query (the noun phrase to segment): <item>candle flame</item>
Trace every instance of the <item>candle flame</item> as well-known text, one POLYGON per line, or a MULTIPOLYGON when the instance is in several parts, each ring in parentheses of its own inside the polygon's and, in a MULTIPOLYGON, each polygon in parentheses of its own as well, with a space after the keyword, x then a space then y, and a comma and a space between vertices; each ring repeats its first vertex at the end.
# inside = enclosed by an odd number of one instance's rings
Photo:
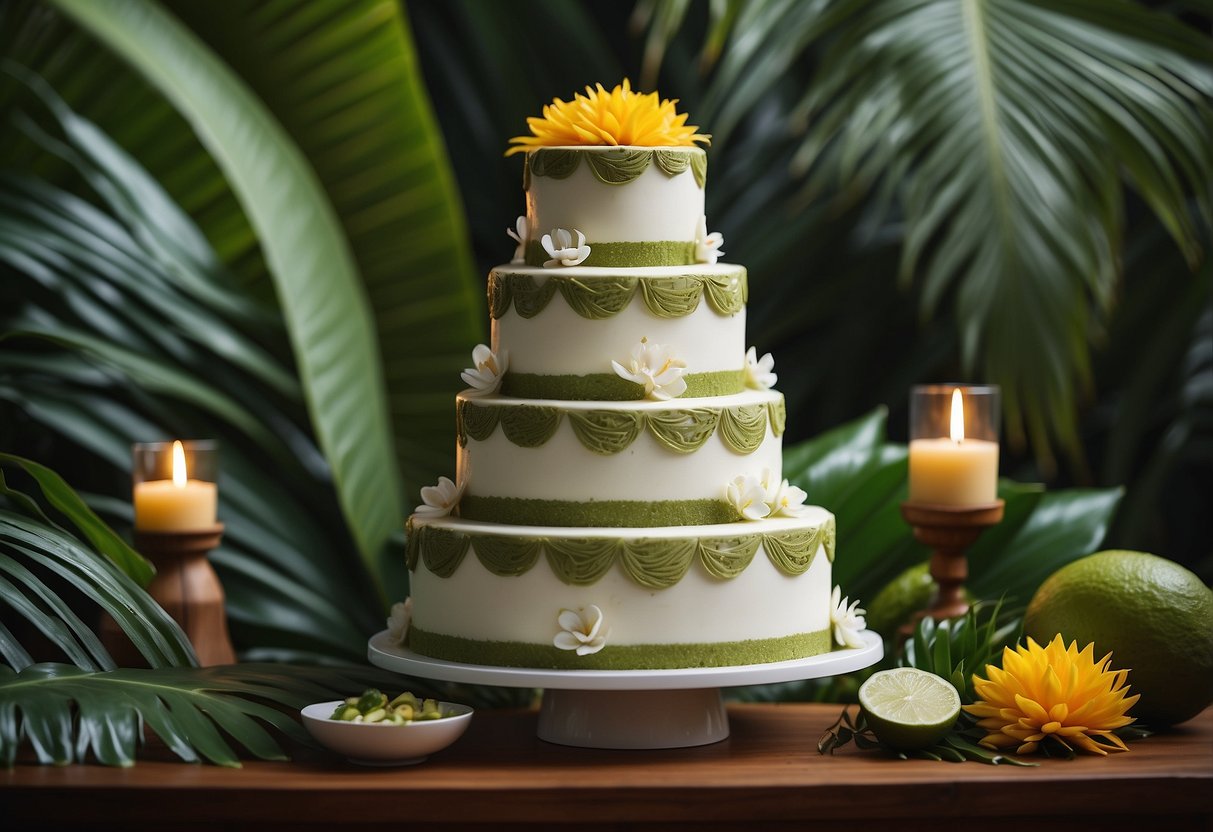
POLYGON ((177 440, 173 442, 172 463, 172 478, 174 485, 179 488, 185 488, 187 480, 187 473, 184 450, 183 446, 181 441, 177 440))
POLYGON ((964 419, 963 400, 961 392, 959 388, 955 388, 952 395, 951 407, 950 436, 953 442, 959 443, 964 440, 964 419))

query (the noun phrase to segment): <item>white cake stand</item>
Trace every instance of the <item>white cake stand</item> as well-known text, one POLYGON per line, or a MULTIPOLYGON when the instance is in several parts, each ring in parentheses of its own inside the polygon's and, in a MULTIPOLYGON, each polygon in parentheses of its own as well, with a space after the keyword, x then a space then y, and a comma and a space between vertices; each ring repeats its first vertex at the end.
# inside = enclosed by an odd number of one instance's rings
POLYGON ((728 719, 721 694, 722 687, 785 682, 838 675, 871 666, 883 657, 882 637, 871 631, 863 631, 864 648, 839 650, 799 660, 731 667, 654 670, 565 670, 501 667, 464 664, 426 657, 391 643, 385 629, 368 641, 368 658, 376 666, 403 674, 446 681, 512 687, 545 688, 537 729, 539 738, 556 744, 594 748, 643 749, 690 747, 718 742, 729 737, 728 719))

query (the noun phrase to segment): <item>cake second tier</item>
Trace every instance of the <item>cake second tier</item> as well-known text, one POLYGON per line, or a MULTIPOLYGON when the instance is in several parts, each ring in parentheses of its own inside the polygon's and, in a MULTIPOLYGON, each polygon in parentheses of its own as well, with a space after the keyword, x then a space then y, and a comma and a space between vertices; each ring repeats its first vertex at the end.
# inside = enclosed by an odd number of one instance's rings
POLYGON ((459 509, 465 519, 552 526, 641 527, 727 523, 740 519, 739 509, 728 499, 727 487, 734 478, 747 476, 773 483, 780 482, 782 440, 785 418, 783 395, 775 391, 751 391, 723 397, 637 402, 534 401, 496 396, 472 397, 462 393, 458 399, 459 479, 465 490, 459 509))
POLYGON ((729 264, 624 269, 573 267, 550 269, 514 265, 497 267, 490 273, 488 288, 494 354, 507 354, 509 366, 503 382, 503 393, 526 398, 605 400, 637 400, 645 397, 643 387, 616 374, 612 362, 627 364, 633 351, 642 341, 667 347, 671 356, 685 363, 686 398, 733 394, 744 389, 746 303, 748 293, 745 267, 729 264))

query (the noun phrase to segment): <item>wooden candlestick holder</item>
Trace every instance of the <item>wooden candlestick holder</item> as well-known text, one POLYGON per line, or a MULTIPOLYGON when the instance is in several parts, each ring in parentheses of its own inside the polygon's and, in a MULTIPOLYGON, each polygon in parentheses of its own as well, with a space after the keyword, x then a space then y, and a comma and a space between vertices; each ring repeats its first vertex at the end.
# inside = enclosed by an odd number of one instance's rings
POLYGON ((968 576, 967 551, 986 529, 999 523, 1003 519, 1005 502, 1000 499, 992 503, 974 506, 957 507, 903 502, 901 506, 902 516, 913 528, 914 538, 933 549, 929 570, 938 588, 929 608, 918 613, 898 631, 903 640, 911 636, 922 618, 928 615, 938 621, 963 616, 970 610, 963 589, 968 576))
MULTIPOLYGON (((236 660, 226 624, 225 597, 221 584, 206 554, 219 545, 224 527, 220 522, 208 530, 169 532, 135 530, 134 548, 153 562, 158 571, 146 590, 181 627, 192 644, 201 666, 233 664, 236 660)), ((102 640, 119 666, 146 666, 146 662, 114 621, 107 616, 102 623, 102 640)))

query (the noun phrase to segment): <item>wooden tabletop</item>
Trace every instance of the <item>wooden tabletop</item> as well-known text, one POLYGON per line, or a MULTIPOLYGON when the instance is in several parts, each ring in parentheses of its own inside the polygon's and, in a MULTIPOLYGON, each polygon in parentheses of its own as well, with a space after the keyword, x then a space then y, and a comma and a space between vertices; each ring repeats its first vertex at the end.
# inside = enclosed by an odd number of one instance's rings
POLYGON ((84 764, 60 768, 23 764, 0 774, 0 829, 238 830, 379 828, 400 830, 441 828, 552 829, 576 826, 600 830, 639 826, 700 832, 725 829, 936 830, 966 824, 975 832, 1089 828, 1104 830, 1213 830, 1213 708, 1181 727, 1132 744, 1130 752, 1106 758, 1047 760, 1038 768, 905 761, 850 746, 829 757, 817 754, 815 741, 840 713, 837 705, 730 705, 731 738, 709 747, 658 751, 605 751, 554 746, 537 740, 535 712, 479 711, 463 739, 418 767, 363 769, 335 757, 309 754, 291 763, 248 762, 240 770, 145 759, 129 770, 84 764))

